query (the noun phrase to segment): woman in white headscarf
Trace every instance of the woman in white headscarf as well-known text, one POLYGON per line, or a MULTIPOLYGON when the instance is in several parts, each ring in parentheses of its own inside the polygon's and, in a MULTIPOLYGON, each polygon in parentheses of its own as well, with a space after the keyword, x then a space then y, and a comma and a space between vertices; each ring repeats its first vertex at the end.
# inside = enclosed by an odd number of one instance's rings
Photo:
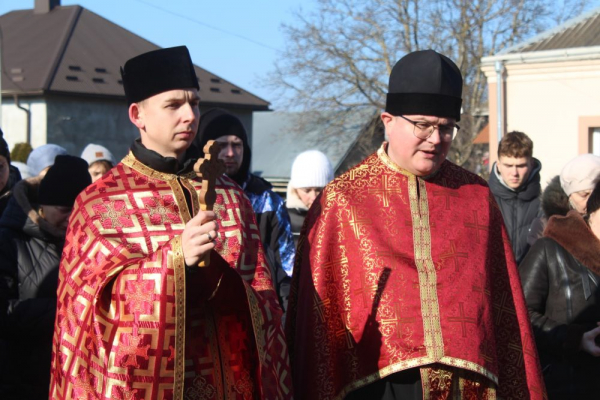
POLYGON ((317 150, 309 150, 299 154, 295 159, 292 166, 291 177, 287 189, 287 194, 286 205, 291 221, 292 233, 296 247, 303 223, 308 210, 322 190, 333 178, 333 170, 330 162, 325 154, 317 150))

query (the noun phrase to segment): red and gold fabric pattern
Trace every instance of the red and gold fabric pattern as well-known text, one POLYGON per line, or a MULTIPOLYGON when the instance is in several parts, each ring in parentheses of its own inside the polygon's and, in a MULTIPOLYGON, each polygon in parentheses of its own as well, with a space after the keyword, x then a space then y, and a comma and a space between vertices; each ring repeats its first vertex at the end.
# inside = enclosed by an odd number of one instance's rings
MULTIPOLYGON (((293 278, 287 321, 287 332, 294 382, 312 382, 295 389, 297 398, 340 399, 353 390, 399 371, 419 367, 441 366, 454 376, 445 387, 475 393, 486 393, 483 398, 543 399, 545 391, 517 271, 499 210, 486 184, 482 179, 446 161, 436 175, 423 179, 402 170, 388 158, 384 144, 379 151, 328 185, 310 210, 299 245, 293 278)), ((434 381, 423 378, 423 386, 434 381)))
POLYGON ((195 205, 200 185, 193 174, 182 176, 159 173, 140 163, 130 154, 107 175, 86 189, 77 199, 71 218, 60 268, 56 325, 54 333, 50 397, 54 399, 159 399, 247 399, 251 398, 286 399, 292 397, 287 350, 281 326, 281 313, 264 257, 251 207, 240 188, 225 176, 217 180, 217 201, 215 207, 220 234, 210 260, 225 266, 230 279, 218 289, 224 292, 210 301, 202 300, 197 293, 193 273, 186 274, 180 238, 186 222, 198 211, 188 209, 184 193, 186 189, 195 205))

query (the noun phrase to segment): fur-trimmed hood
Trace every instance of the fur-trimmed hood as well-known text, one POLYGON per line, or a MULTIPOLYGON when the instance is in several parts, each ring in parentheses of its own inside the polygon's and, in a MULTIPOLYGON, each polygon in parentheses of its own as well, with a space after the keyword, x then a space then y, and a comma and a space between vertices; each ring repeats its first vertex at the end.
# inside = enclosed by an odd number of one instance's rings
POLYGON ((596 237, 580 214, 576 211, 572 210, 566 216, 554 215, 549 221, 544 231, 544 236, 553 239, 558 243, 576 259, 595 273, 600 276, 600 240, 596 237))
POLYGON ((14 187, 12 196, 7 207, 0 220, 0 226, 22 231, 24 233, 28 235, 45 239, 49 239, 49 236, 56 239, 64 239, 66 232, 52 225, 38 214, 38 191, 42 178, 38 176, 19 181, 14 187))
POLYGON ((541 205, 545 216, 548 218, 555 215, 566 216, 571 209, 568 198, 560 183, 560 176, 558 175, 552 178, 542 194, 541 201, 541 205))
POLYGON ((295 208, 302 211, 306 211, 309 210, 299 197, 295 189, 289 181, 287 188, 286 201, 286 207, 289 209, 295 208))

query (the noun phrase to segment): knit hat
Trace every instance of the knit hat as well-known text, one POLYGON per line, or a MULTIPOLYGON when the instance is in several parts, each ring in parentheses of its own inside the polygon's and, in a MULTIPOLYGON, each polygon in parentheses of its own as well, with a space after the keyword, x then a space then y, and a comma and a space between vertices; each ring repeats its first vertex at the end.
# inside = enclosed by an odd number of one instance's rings
POLYGON ((39 204, 57 206, 72 207, 79 193, 92 183, 91 177, 88 171, 88 165, 86 161, 78 157, 67 155, 59 155, 42 180, 39 189, 39 204))
POLYGON ((4 139, 2 130, 0 128, 0 156, 4 156, 9 164, 11 163, 10 157, 10 153, 9 148, 7 143, 4 139))
POLYGON ((560 179, 561 185, 568 197, 573 193, 585 190, 591 190, 595 188, 596 184, 600 179, 600 157, 590 154, 582 154, 569 161, 563 168, 560 174, 560 179))
POLYGON ((243 160, 239 170, 235 176, 229 176, 241 186, 247 178, 250 167, 251 155, 251 150, 248 143, 247 133, 240 119, 236 116, 223 109, 217 108, 213 108, 202 114, 199 122, 198 133, 195 139, 195 144, 201 152, 206 143, 210 140, 215 140, 223 136, 233 135, 241 139, 243 143, 243 160))
POLYGON ((106 147, 97 144, 89 143, 84 149, 81 156, 90 166, 95 162, 104 160, 110 162, 114 167, 115 161, 112 154, 106 147))
POLYGON ((47 144, 38 147, 31 152, 28 157, 27 162, 31 176, 38 176, 42 170, 54 164, 56 156, 61 155, 67 155, 67 150, 62 147, 55 144, 47 144))
POLYGON ((463 79, 460 71, 454 62, 447 57, 432 50, 410 52, 395 64, 390 75, 385 111, 395 116, 402 115, 429 115, 441 117, 449 117, 459 121, 461 112, 463 79))
POLYGON ((198 79, 188 50, 186 46, 160 49, 144 53, 128 60, 122 68, 121 72, 125 94, 129 105, 143 100, 155 95, 169 90, 194 88, 199 89, 198 79))
POLYGON ((295 159, 292 165, 290 183, 293 188, 324 187, 333 179, 333 170, 330 162, 325 154, 317 150, 309 150, 299 154, 295 159))

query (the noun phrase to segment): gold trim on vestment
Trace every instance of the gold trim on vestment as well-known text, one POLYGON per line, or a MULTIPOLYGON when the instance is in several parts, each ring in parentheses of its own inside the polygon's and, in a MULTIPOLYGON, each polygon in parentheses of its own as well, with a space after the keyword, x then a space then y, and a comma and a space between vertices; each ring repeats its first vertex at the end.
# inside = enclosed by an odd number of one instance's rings
MULTIPOLYGON (((265 322, 261 312, 260 311, 259 304, 251 288, 244 282, 244 285, 248 302, 250 314, 253 326, 253 332, 256 332, 263 327, 265 322)), ((259 338, 254 335, 260 362, 260 366, 265 363, 267 354, 265 349, 266 345, 266 342, 264 342, 264 336, 259 338)))
MULTIPOLYGON (((186 179, 180 179, 181 185, 185 187, 189 191, 191 198, 191 205, 192 209, 188 209, 188 212, 191 217, 195 216, 200 210, 200 206, 198 196, 198 192, 191 182, 193 178, 186 178, 185 176, 181 176, 186 179)), ((184 217, 185 222, 187 222, 184 217)))
MULTIPOLYGON (((175 299, 175 349, 174 370, 173 399, 183 399, 184 393, 185 365, 185 338, 186 312, 185 303, 186 299, 185 286, 185 261, 182 247, 181 236, 176 236, 171 240, 172 263, 174 271, 175 299)), ((145 165, 136 159, 131 151, 123 158, 122 163, 139 173, 154 179, 165 181, 170 187, 173 192, 179 208, 179 213, 186 224, 191 217, 189 209, 182 188, 177 179, 178 175, 164 173, 154 170, 145 165)))
POLYGON ((411 212, 413 220, 413 238, 418 238, 414 241, 415 259, 419 273, 419 284, 421 292, 421 303, 423 318, 425 343, 428 354, 437 361, 444 357, 444 348, 437 290, 437 274, 431 254, 431 233, 429 219, 429 209, 427 191, 425 182, 417 177, 413 178, 419 186, 418 191, 413 191, 410 186, 415 185, 414 181, 409 178, 409 196, 416 195, 415 203, 411 200, 411 212), (418 200, 418 205, 416 209, 412 207, 418 200), (419 257, 416 255, 419 248, 419 257))
POLYGON ((439 363, 475 372, 489 379, 497 385, 499 381, 498 376, 497 376, 487 369, 474 362, 464 360, 457 358, 445 356, 437 362, 439 363))
POLYGON ((175 281, 175 291, 176 295, 175 306, 176 310, 175 333, 175 350, 174 373, 174 399, 183 399, 184 382, 185 374, 185 288, 185 264, 181 240, 181 236, 177 236, 172 240, 173 262, 175 281))
POLYGON ((120 161, 125 165, 144 175, 152 178, 161 180, 166 181, 171 181, 177 178, 177 174, 172 174, 160 172, 153 169, 147 166, 135 158, 135 157, 131 151, 120 161))
POLYGON ((472 362, 460 359, 449 357, 444 357, 440 360, 434 360, 429 357, 421 357, 402 361, 389 365, 372 374, 357 380, 349 384, 332 399, 335 400, 341 400, 352 391, 368 385, 395 373, 404 371, 413 368, 423 367, 435 363, 441 364, 478 373, 491 380, 494 384, 498 385, 498 378, 488 370, 472 362))
POLYGON ((378 148, 377 154, 382 163, 394 171, 402 174, 408 177, 414 176, 413 174, 403 169, 393 162, 389 157, 386 152, 386 143, 385 141, 379 149, 378 148))

